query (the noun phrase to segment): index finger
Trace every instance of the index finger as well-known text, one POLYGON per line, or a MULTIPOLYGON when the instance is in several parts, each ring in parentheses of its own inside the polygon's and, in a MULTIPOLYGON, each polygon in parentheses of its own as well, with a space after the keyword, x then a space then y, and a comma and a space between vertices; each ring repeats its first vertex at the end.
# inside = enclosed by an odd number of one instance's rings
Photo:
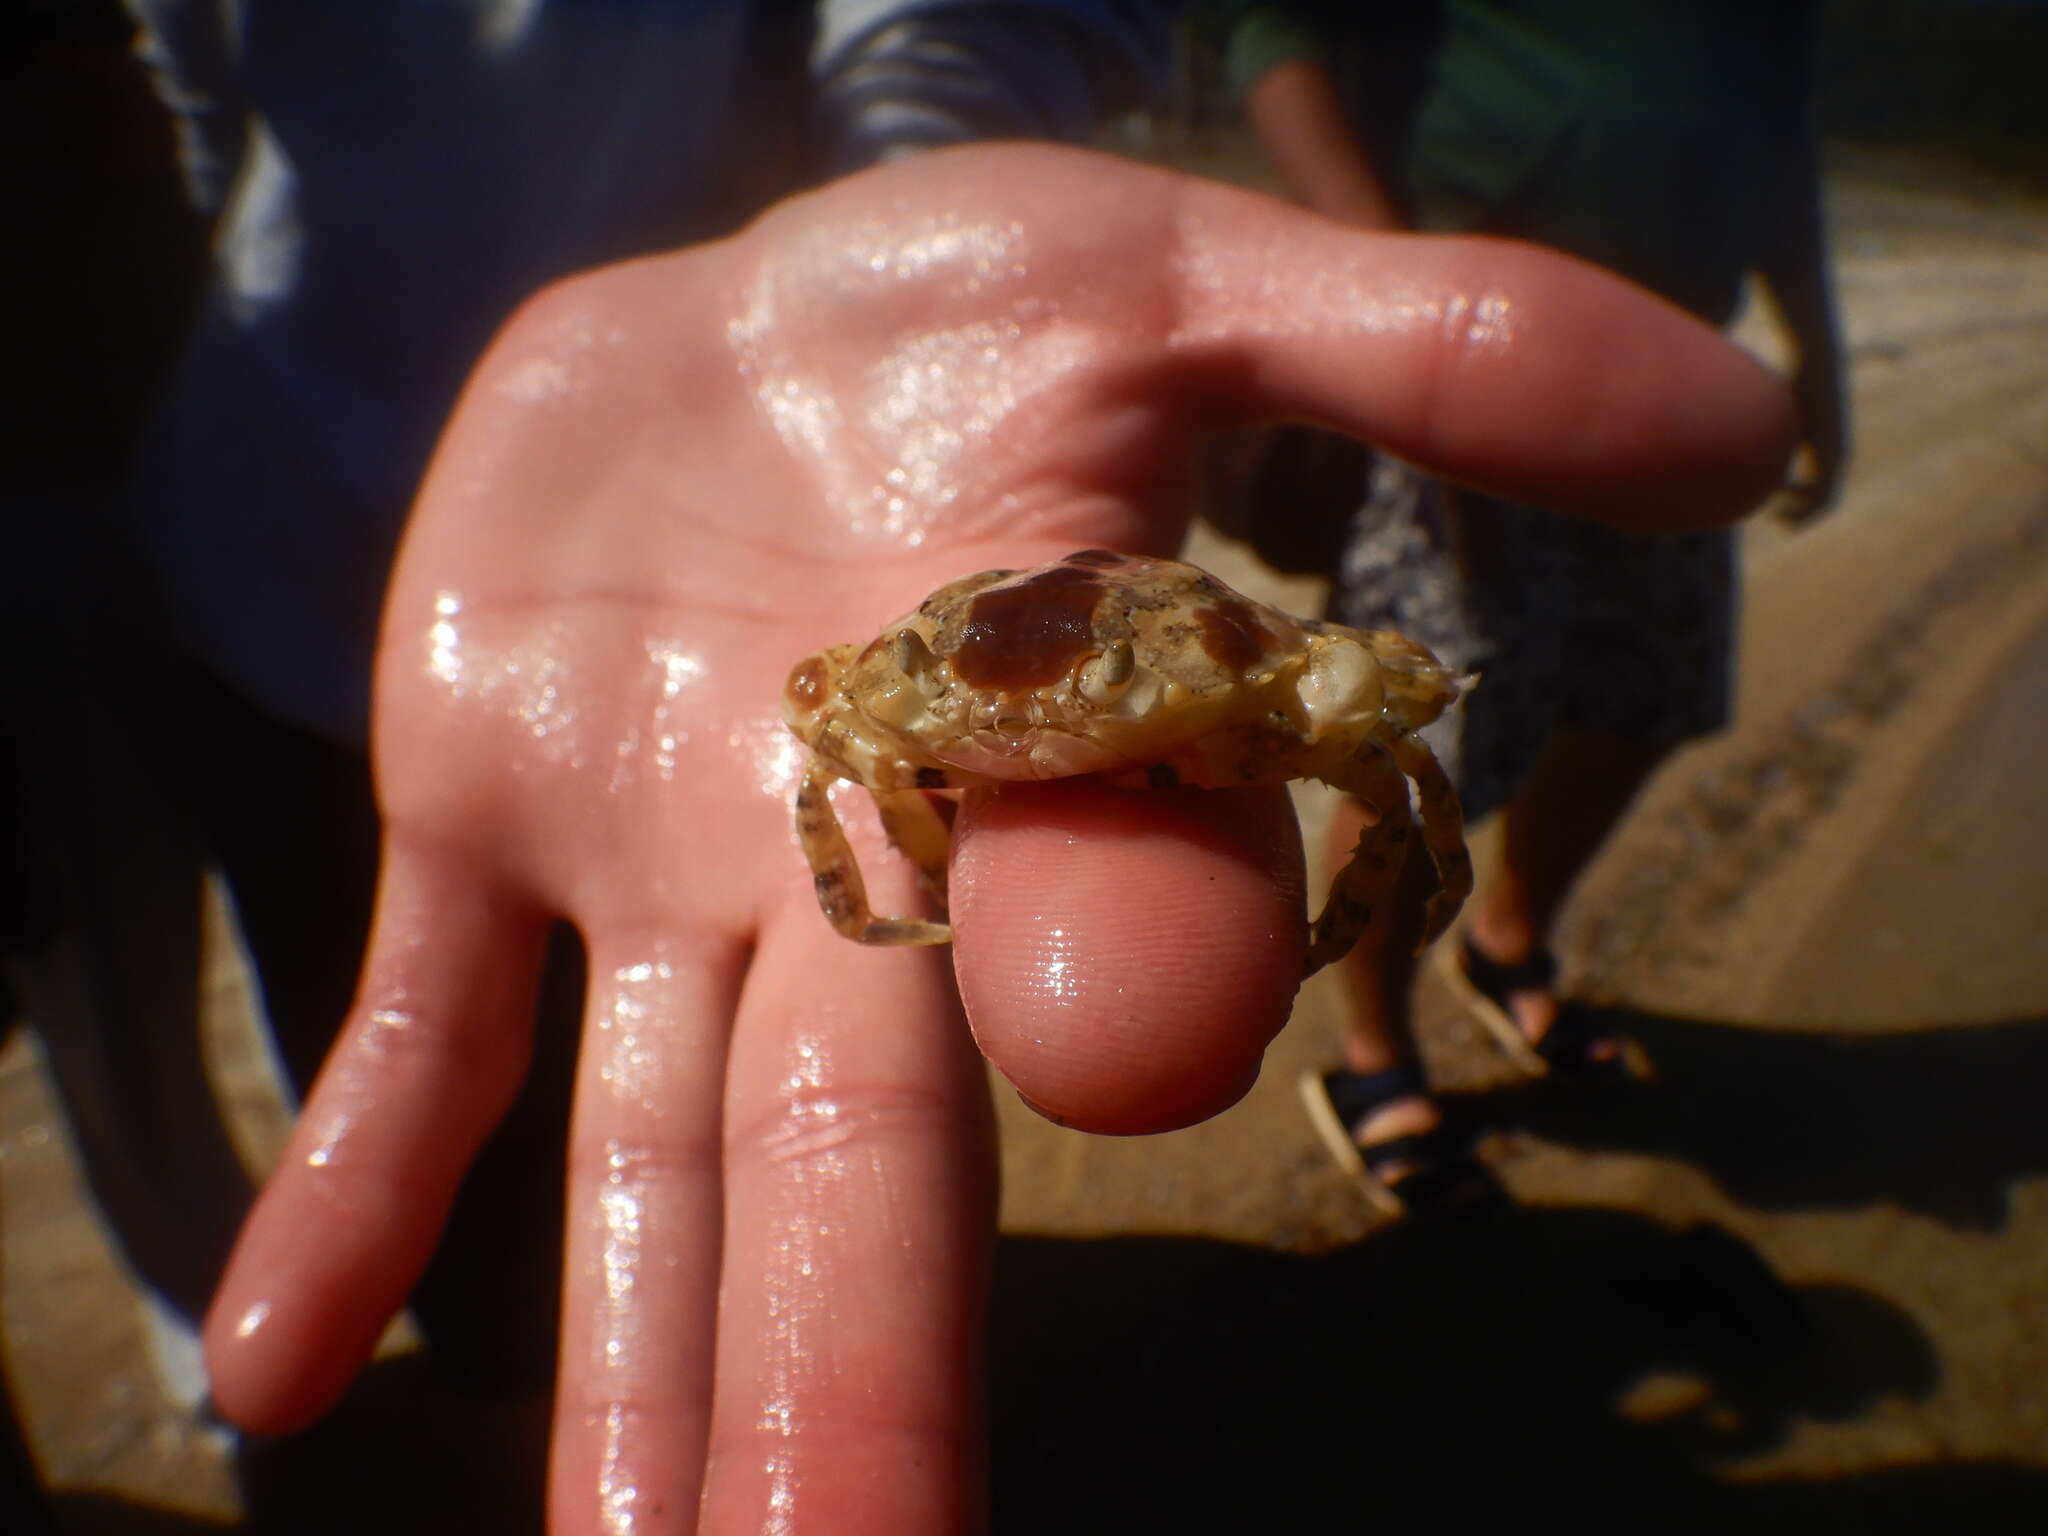
POLYGON ((1266 1046, 1286 1021, 1301 976, 1305 926, 1302 843, 1285 791, 1119 790, 1089 778, 968 796, 956 825, 956 971, 977 1045, 1037 1111, 1073 1128, 1105 1134, 1145 1134, 1192 1124, 1227 1109, 1252 1086, 1266 1046))

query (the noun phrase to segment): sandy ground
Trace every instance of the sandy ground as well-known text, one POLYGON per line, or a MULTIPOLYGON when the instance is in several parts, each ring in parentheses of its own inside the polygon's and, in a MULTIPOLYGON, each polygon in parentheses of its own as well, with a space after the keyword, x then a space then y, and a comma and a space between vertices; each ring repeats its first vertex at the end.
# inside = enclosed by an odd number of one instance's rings
MULTIPOLYGON (((1332 984, 1312 983, 1247 1100, 1201 1128, 1132 1142, 1072 1136, 1038 1121, 998 1084, 1007 1190, 994 1336, 998 1529, 1008 1531, 1280 1530, 1397 1519, 1462 1531, 1544 1506, 1591 1530, 2041 1530, 2048 1521, 2048 1126, 2037 1110, 2048 1050, 2048 336, 2048 212, 1852 160, 1832 185, 1842 299, 1853 357, 1858 453, 1844 508, 1798 536, 1758 522, 1746 537, 1748 608, 1739 722, 1667 767, 1585 882, 1562 945, 1576 991, 1614 1011, 1659 1063, 1653 1084, 1594 1096, 1522 1085, 1430 978, 1418 998, 1431 1066, 1477 1123, 1519 1209, 1455 1241, 1381 1224, 1324 1159, 1297 1107, 1295 1077, 1331 1054, 1339 1022, 1332 984)), ((19 1031, 0 1053, 0 1311, 14 1409, 65 1532, 420 1529, 455 1511, 462 1529, 514 1529, 538 1474, 531 1418, 449 1400, 400 1358, 303 1452, 251 1447, 237 1478, 230 1442, 180 1403, 176 1345, 140 1304, 83 1189, 34 1034, 19 1031)), ((236 1109, 252 1164, 275 1142, 279 1115, 234 1024, 246 999, 223 924, 204 968, 219 1090, 236 1109)), ((1213 540, 1199 557, 1246 587, 1308 606, 1311 584, 1276 584, 1213 540)))

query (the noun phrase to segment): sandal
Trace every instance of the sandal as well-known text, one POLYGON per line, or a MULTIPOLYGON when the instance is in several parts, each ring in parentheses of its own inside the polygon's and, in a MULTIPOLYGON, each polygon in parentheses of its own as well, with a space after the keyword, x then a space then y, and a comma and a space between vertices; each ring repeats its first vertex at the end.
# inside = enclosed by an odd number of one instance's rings
POLYGON ((1505 1192, 1489 1169, 1473 1153, 1468 1137, 1446 1125, 1361 1146, 1355 1131, 1383 1107, 1406 1098, 1428 1095, 1419 1065, 1408 1063, 1381 1072, 1365 1074, 1342 1070, 1303 1073, 1298 1085, 1311 1121, 1333 1159, 1374 1204, 1389 1215, 1430 1218, 1467 1214, 1507 1202, 1505 1192))
POLYGON ((1547 947, 1518 962, 1497 962, 1480 951, 1468 934, 1460 934, 1457 944, 1440 947, 1440 966, 1452 990, 1508 1056, 1529 1075, 1648 1077, 1647 1063, 1634 1041, 1602 1026, 1592 1012, 1565 1004, 1540 1040, 1531 1044, 1510 1011, 1509 1000, 1514 992, 1551 989, 1555 984, 1559 963, 1547 947))

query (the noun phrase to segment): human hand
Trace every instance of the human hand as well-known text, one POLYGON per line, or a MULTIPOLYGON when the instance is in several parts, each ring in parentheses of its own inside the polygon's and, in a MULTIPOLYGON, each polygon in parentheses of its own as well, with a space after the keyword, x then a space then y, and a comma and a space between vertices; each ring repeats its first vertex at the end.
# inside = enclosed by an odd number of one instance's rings
POLYGON ((1820 364, 1802 364, 1789 380, 1802 428, 1802 439, 1794 460, 1792 477, 1781 489, 1771 509, 1775 519, 1790 527, 1804 527, 1830 512, 1839 498, 1846 469, 1848 432, 1840 366, 1832 354, 1820 364))
MULTIPOLYGON (((558 1533, 791 1529, 957 1531, 979 1521, 979 1337, 995 1207, 990 1118, 975 1043, 1044 1111, 1082 1128, 1131 1133, 1193 1122, 1236 1100, 1289 1009, 1304 943, 1299 842, 1281 793, 1121 795, 1081 782, 1009 789, 964 803, 953 870, 955 951, 859 949, 825 925, 790 827, 799 752, 777 717, 786 668, 823 643, 865 637, 951 576, 1097 546, 1170 553, 1183 531, 1197 440, 1210 429, 1285 416, 1356 432, 1429 469, 1530 498, 1687 527, 1738 514, 1775 482, 1793 427, 1783 392, 1708 330, 1584 267, 1507 243, 1365 236, 1225 187, 1070 150, 994 148, 937 153, 789 201, 733 240, 588 274, 542 294, 511 322, 471 379, 422 489, 390 592, 378 680, 374 751, 385 824, 381 892, 358 1000, 238 1248, 207 1328, 216 1403, 238 1424, 273 1432, 307 1423, 342 1391, 424 1263, 460 1176, 522 1077, 543 931, 557 917, 581 930, 591 971, 569 1158, 569 1241, 549 1504, 558 1533)), ((881 907, 911 902, 871 828, 861 852, 881 907)))

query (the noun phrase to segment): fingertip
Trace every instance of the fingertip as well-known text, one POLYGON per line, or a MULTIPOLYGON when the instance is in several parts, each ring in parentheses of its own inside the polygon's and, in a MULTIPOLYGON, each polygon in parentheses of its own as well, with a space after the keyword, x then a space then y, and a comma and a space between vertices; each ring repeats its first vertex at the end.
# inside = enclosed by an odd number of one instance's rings
POLYGON ((953 875, 957 973, 977 1044, 1032 1108, 1061 1124, 1101 1134, 1147 1134, 1195 1123, 1235 1104, 1255 1081, 1264 1049, 1287 1019, 1299 980, 1305 937, 1301 843, 1285 791, 1122 791, 1091 780, 1069 780, 968 796, 960 815, 953 875))
MULTIPOLYGON (((1234 1084, 1226 1074, 1203 1071, 1199 1094, 1174 1095, 1170 1084, 1142 1085, 1142 1097, 1127 1105, 1121 1102, 1080 1119, 1075 1112, 1055 1108, 1032 1097, 1012 1079, 1018 1102, 1056 1127, 1109 1136, 1143 1136, 1181 1129, 1227 1111, 1248 1094, 1258 1079, 1263 1056, 1256 1055, 1240 1064, 1241 1074, 1234 1084)), ((1209 1065, 1220 1067, 1228 1063, 1217 1062, 1209 1065)))
POLYGON ((336 1403, 369 1358, 383 1325, 306 1307, 289 1284, 258 1284, 253 1277, 266 1274, 275 1282, 278 1266, 261 1264, 262 1232, 246 1236, 204 1320, 202 1339, 212 1401, 220 1416, 247 1433, 273 1437, 298 1432, 312 1425, 336 1403), (260 1250, 254 1258, 243 1258, 251 1247, 260 1250))

